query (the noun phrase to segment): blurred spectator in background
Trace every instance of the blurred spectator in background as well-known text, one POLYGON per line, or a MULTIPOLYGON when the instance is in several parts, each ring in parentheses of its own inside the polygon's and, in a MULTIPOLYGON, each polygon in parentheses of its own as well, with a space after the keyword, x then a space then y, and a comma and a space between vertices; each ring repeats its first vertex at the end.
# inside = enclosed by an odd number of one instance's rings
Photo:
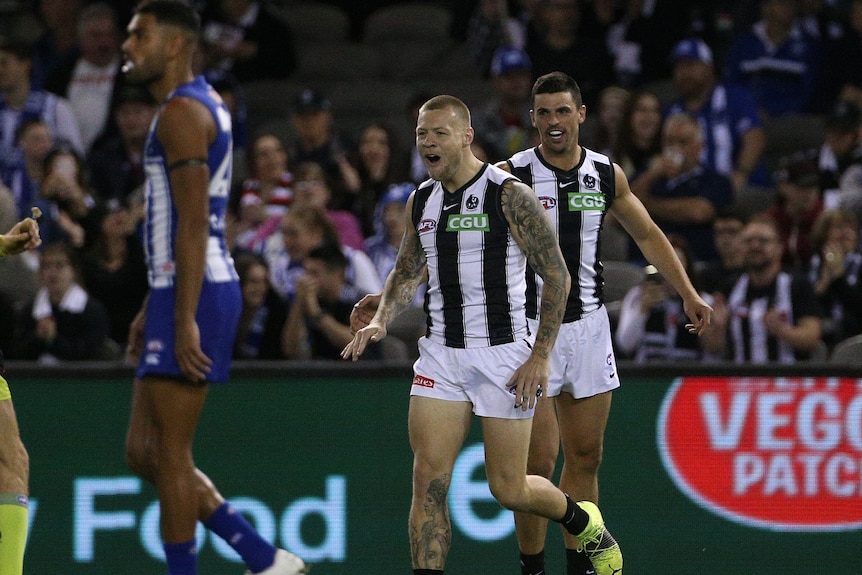
POLYGON ((777 225, 768 216, 753 216, 744 229, 742 236, 744 247, 744 272, 733 286, 726 300, 722 296, 715 297, 713 321, 717 346, 713 351, 737 363, 761 363, 773 362, 791 364, 808 358, 821 347, 821 312, 812 288, 805 277, 792 275, 782 270, 782 244, 777 225))
POLYGON ((268 279, 269 272, 265 262, 260 256, 246 252, 237 255, 234 259, 241 286, 243 305, 234 350, 234 359, 258 359, 271 360, 284 359, 281 342, 287 314, 287 308, 285 304, 273 290, 268 279))
POLYGON ((203 41, 209 67, 230 71, 242 83, 256 80, 288 78, 296 69, 297 63, 292 31, 286 22, 276 13, 269 3, 250 0, 220 0, 214 3, 218 9, 206 18, 203 27, 203 41))
POLYGON ((536 28, 539 32, 538 37, 529 37, 525 48, 532 62, 533 68, 533 79, 553 71, 560 71, 568 74, 577 81, 581 89, 584 104, 589 108, 596 104, 600 90, 614 83, 613 70, 613 61, 607 49, 604 37, 601 33, 582 25, 581 10, 577 0, 545 0, 537 5, 536 20, 536 28))
POLYGON ((713 240, 717 254, 716 258, 702 266, 699 275, 703 290, 711 294, 719 293, 727 294, 743 271, 744 255, 741 234, 747 220, 745 213, 734 206, 729 206, 718 211, 712 223, 713 240))
POLYGON ((410 183, 393 184, 381 199, 377 207, 375 217, 375 233, 365 241, 363 248, 373 263, 382 284, 394 267, 398 250, 400 246, 406 226, 406 205, 410 195, 416 188, 410 183))
POLYGON ((858 168, 862 162, 862 148, 860 148, 860 127, 862 127, 862 115, 856 105, 845 101, 838 101, 825 122, 826 138, 819 151, 818 165, 824 208, 831 209, 839 207, 841 200, 841 183, 844 178, 844 174, 854 165, 858 168))
POLYGON ((33 61, 31 76, 32 89, 39 90, 43 89, 47 78, 57 64, 73 57, 78 41, 78 17, 85 4, 85 0, 38 0, 38 11, 44 30, 34 44, 32 50, 33 61))
POLYGON ((767 215, 774 219, 778 227, 783 246, 783 263, 797 270, 801 270, 806 266, 812 255, 810 236, 815 221, 822 211, 823 207, 820 192, 816 150, 810 150, 793 154, 782 159, 776 178, 777 182, 777 192, 774 204, 766 211, 767 215))
POLYGON ((116 92, 123 82, 120 72, 121 60, 120 31, 115 12, 111 6, 102 2, 87 5, 81 12, 77 22, 78 46, 76 57, 67 59, 56 66, 46 80, 45 89, 68 100, 76 120, 84 152, 88 152, 95 141, 103 132, 116 133, 116 127, 111 121, 111 113, 116 92))
POLYGON ((77 249, 84 248, 94 237, 97 226, 92 209, 96 204, 87 181, 86 168, 82 158, 71 148, 63 146, 53 148, 46 156, 43 165, 44 178, 40 185, 40 195, 49 202, 48 210, 45 214, 45 225, 40 227, 40 233, 46 242, 57 241, 65 241, 77 249))
POLYGON ((862 333, 862 277, 862 256, 859 249, 859 224, 854 214, 846 210, 825 210, 816 221, 810 238, 814 253, 809 264, 808 276, 824 315, 823 328, 823 338, 830 349, 843 339, 862 333))
POLYGON ((361 181, 361 186, 352 210, 360 220, 363 236, 368 237, 374 233, 374 218, 377 204, 392 184, 407 180, 407 153, 399 144, 394 132, 387 124, 375 120, 363 127, 360 133, 354 164, 361 181))
POLYGON ((145 179, 143 161, 144 148, 150 125, 159 107, 152 95, 144 87, 127 85, 119 90, 114 101, 113 120, 117 127, 116 133, 106 134, 94 143, 87 159, 93 191, 100 202, 113 198, 125 201, 138 188, 143 185, 145 179))
POLYGON ((654 93, 644 90, 634 91, 623 112, 616 148, 612 156, 615 162, 619 164, 630 181, 648 168, 653 161, 661 152, 662 115, 660 101, 654 93))
POLYGON ((488 77, 491 73, 491 63, 495 52, 502 47, 509 47, 519 49, 524 48, 526 41, 526 30, 523 23, 509 14, 508 4, 507 0, 479 0, 469 20, 467 32, 467 47, 475 65, 483 77, 488 77))
MULTIPOLYGON (((718 211, 733 203, 733 192, 730 180, 702 163, 700 159, 703 146, 703 134, 697 120, 684 113, 678 113, 667 118, 663 127, 662 154, 648 169, 631 182, 631 189, 663 231, 679 235, 685 242, 692 258, 690 263, 710 261, 716 256, 711 224, 718 211)), ((637 245, 631 244, 630 254, 637 253, 637 245)))
MULTIPOLYGON (((806 34, 819 40, 822 54, 819 64, 820 68, 810 110, 819 113, 828 113, 845 88, 852 90, 862 88, 862 70, 859 66, 847 65, 848 62, 862 62, 862 45, 850 25, 846 6, 840 6, 833 0, 800 0, 798 21, 800 26, 806 34)), ((845 5, 850 3, 840 2, 845 5)))
MULTIPOLYGON (((44 213, 48 213, 49 201, 41 196, 39 189, 44 176, 44 160, 52 148, 54 143, 50 128, 47 123, 40 119, 35 118, 22 121, 17 130, 15 141, 23 156, 22 163, 10 171, 8 177, 10 190, 14 199, 19 220, 30 216, 30 209, 34 206, 39 207, 44 213)), ((41 230, 43 237, 48 230, 41 230)))
POLYGON ((473 117, 473 123, 477 130, 483 134, 481 139, 477 136, 481 150, 491 161, 505 157, 507 149, 518 150, 533 144, 531 137, 532 128, 529 113, 530 104, 529 97, 532 84, 530 59, 526 52, 520 48, 504 47, 497 50, 494 54, 491 66, 490 84, 494 91, 494 95, 478 108, 473 117))
MULTIPOLYGON (((297 292, 289 311, 283 334, 283 352, 288 359, 323 359, 338 360, 342 349, 352 338, 349 319, 353 306, 364 295, 346 281, 347 258, 337 246, 329 244, 312 249, 305 258, 302 275, 297 281, 297 292)), ((372 349, 372 357, 379 358, 379 354, 375 355, 372 349)))
POLYGON ((0 116, 4 119, 0 125, 0 176, 6 185, 10 186, 10 173, 23 165, 23 153, 16 143, 16 130, 25 120, 40 119, 47 124, 55 141, 66 141, 80 154, 83 150, 82 143, 75 118, 68 101, 46 91, 31 89, 30 74, 32 59, 29 44, 23 41, 11 40, 0 40, 0 116))
POLYGON ((341 246, 338 237, 338 232, 324 210, 313 205, 293 205, 282 219, 279 232, 273 235, 267 240, 264 250, 264 256, 270 270, 270 280, 274 290, 286 301, 291 302, 295 294, 298 278, 302 273, 302 266, 306 256, 314 248, 330 244, 339 246, 344 252, 348 260, 347 269, 347 281, 363 294, 370 293, 378 293, 382 286, 373 265, 368 257, 363 251, 341 246))
POLYGON ((108 339, 109 323, 104 306, 97 300, 89 295, 80 283, 74 251, 66 243, 55 243, 44 248, 41 255, 39 275, 42 283, 34 301, 23 310, 17 326, 18 330, 15 342, 7 354, 9 358, 36 360, 49 364, 67 360, 80 360, 115 359, 117 355, 116 345, 111 346, 108 339), (112 353, 105 352, 112 349, 112 353))
POLYGON ((109 337, 122 347, 126 345, 131 322, 141 308, 149 287, 143 247, 136 233, 137 222, 134 210, 121 199, 111 198, 95 209, 99 225, 91 244, 84 255, 82 263, 82 282, 89 295, 104 305, 110 324, 109 337))
POLYGON ((729 52, 723 76, 728 84, 747 86, 761 112, 773 116, 811 111, 814 92, 820 69, 821 54, 820 41, 805 33, 797 21, 799 10, 799 0, 764 0, 761 4, 761 19, 751 29, 740 34, 734 42, 729 52))
POLYGON ((349 248, 361 250, 364 240, 359 219, 350 211, 332 208, 332 192, 326 175, 321 165, 313 162, 303 162, 296 167, 296 180, 294 186, 294 197, 293 206, 310 206, 324 211, 336 229, 340 244, 349 248))
POLYGON ((494 53, 490 68, 491 76, 490 81, 495 93, 494 99, 478 110, 473 116, 473 127, 485 143, 491 161, 501 161, 519 151, 537 144, 530 116, 532 80, 531 72, 532 66, 528 55, 524 50, 510 47, 502 47, 494 53))
POLYGON ((333 187, 333 207, 349 209, 361 187, 361 181, 356 169, 349 161, 348 156, 352 153, 352 149, 346 142, 344 137, 335 126, 330 101, 319 92, 308 87, 297 96, 294 106, 292 124, 297 138, 289 148, 290 164, 296 166, 304 162, 314 162, 322 165, 333 187))
POLYGON ((592 137, 584 143, 593 149, 613 158, 618 148, 619 136, 627 107, 632 94, 627 90, 618 86, 611 86, 601 91, 598 104, 598 118, 592 137))
POLYGON ((231 115, 231 121, 234 157, 234 169, 244 165, 239 163, 249 143, 248 126, 248 111, 242 86, 238 79, 231 73, 224 70, 211 68, 202 72, 208 83, 217 91, 231 115))
POLYGON ((643 0, 624 0, 622 14, 610 28, 607 33, 607 44, 614 58, 613 68, 616 83, 624 87, 631 88, 668 77, 670 72, 667 59, 667 55, 676 42, 680 40, 687 25, 687 12, 675 3, 643 0))
POLYGON ((841 87, 838 95, 839 99, 855 104, 858 108, 862 109, 862 69, 858 66, 847 66, 846 62, 857 62, 862 60, 862 0, 850 0, 849 5, 849 27, 847 31, 847 52, 842 54, 840 59, 835 63, 837 68, 848 75, 845 82, 841 87))
MULTIPOLYGON (((710 336, 708 330, 703 339, 689 332, 685 326, 689 321, 683 308, 683 300, 652 264, 645 267, 644 281, 629 290, 623 299, 614 341, 621 353, 639 363, 654 361, 700 361, 709 356, 704 353, 704 346, 708 346, 710 336)), ((697 279, 693 273, 691 255, 686 243, 681 237, 668 233, 668 238, 687 273, 697 285, 697 279)), ((709 294, 700 293, 707 303, 712 304, 712 298, 709 294)))
POLYGON ((283 216, 293 201, 294 175, 289 171, 287 153, 281 141, 276 135, 269 133, 262 133, 254 139, 248 154, 249 176, 233 194, 231 200, 230 221, 228 227, 232 245, 240 249, 260 253, 267 239, 276 232, 283 216))
POLYGON ((736 194, 742 194, 748 184, 763 187, 770 184, 769 174, 760 159, 767 145, 766 137, 755 102, 745 88, 737 86, 726 86, 716 81, 711 50, 703 41, 695 38, 688 38, 677 44, 672 53, 673 67, 673 79, 678 95, 668 108, 667 115, 684 111, 698 119, 705 137, 702 155, 703 163, 731 180, 736 194))

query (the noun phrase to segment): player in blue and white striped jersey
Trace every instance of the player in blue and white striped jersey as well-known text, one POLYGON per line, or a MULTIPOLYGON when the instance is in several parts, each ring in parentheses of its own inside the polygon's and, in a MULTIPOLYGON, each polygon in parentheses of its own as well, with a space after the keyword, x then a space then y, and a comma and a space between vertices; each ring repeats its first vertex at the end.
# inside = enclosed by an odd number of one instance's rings
POLYGON ((181 0, 145 0, 137 9, 128 27, 129 36, 123 45, 127 81, 146 86, 161 105, 152 124, 145 147, 145 243, 150 289, 147 301, 130 328, 128 356, 138 363, 126 449, 126 462, 134 472, 157 487, 161 511, 161 534, 170 575, 197 575, 195 533, 197 521, 227 541, 237 551, 252 573, 271 575, 298 575, 305 567, 301 559, 268 543, 227 503, 209 479, 194 464, 191 446, 210 383, 226 382, 242 303, 238 278, 224 238, 225 219, 232 164, 231 115, 214 89, 192 73, 192 60, 201 27, 198 14, 181 0))

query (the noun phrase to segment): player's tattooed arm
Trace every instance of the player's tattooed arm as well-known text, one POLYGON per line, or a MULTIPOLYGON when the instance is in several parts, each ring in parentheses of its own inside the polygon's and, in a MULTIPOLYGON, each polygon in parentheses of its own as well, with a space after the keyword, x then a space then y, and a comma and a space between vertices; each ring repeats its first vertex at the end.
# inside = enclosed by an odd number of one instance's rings
POLYGON ((502 208, 514 238, 526 254, 530 265, 543 280, 543 292, 541 304, 540 322, 536 340, 536 346, 540 352, 549 354, 555 340, 564 313, 570 286, 570 278, 554 230, 541 204, 532 189, 521 182, 511 180, 503 186, 502 201, 502 208))
POLYGON ((378 317, 386 326, 395 317, 412 303, 419 285, 426 280, 426 257, 411 217, 413 201, 413 195, 408 200, 406 212, 407 223, 406 230, 401 243, 394 267, 386 280, 378 312, 378 317))

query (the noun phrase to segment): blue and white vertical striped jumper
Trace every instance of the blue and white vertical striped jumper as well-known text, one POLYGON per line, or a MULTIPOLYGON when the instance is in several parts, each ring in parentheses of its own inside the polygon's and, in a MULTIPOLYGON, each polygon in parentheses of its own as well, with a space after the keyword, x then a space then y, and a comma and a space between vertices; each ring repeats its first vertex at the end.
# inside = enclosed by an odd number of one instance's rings
MULTIPOLYGON (((194 99, 202 103, 211 113, 217 128, 216 139, 209 145, 207 161, 209 172, 208 198, 209 222, 205 261, 206 268, 195 317, 199 329, 201 350, 213 361, 206 380, 214 383, 227 381, 235 336, 242 306, 238 277, 224 237, 226 213, 232 166, 232 143, 230 115, 218 94, 199 76, 191 82, 179 86, 167 99, 182 97, 194 99)), ((165 151, 157 137, 159 114, 153 121, 146 143, 144 162, 146 172, 144 237, 150 287, 144 331, 144 349, 135 375, 140 378, 147 376, 185 377, 176 360, 175 351, 176 264, 175 259, 178 221, 165 151)))
MULTIPOLYGON (((567 323, 578 320, 603 305, 603 284, 599 237, 605 214, 615 198, 615 178, 613 164, 607 156, 582 147, 581 162, 570 171, 561 170, 546 162, 537 147, 517 153, 508 160, 512 173, 534 190, 552 222, 572 281, 563 321, 567 323)), ((538 319, 541 299, 542 278, 530 269, 527 275, 528 296, 527 313, 531 319, 538 319)))
POLYGON ((440 182, 427 180, 415 192, 412 219, 426 257, 429 278, 426 295, 427 337, 433 341, 453 348, 480 348, 517 341, 529 335, 525 313, 526 291, 525 275, 527 264, 526 256, 514 239, 502 211, 501 192, 504 182, 514 179, 512 175, 487 163, 473 179, 459 189, 451 192, 445 190, 440 182))
MULTIPOLYGON (((201 76, 190 82, 179 86, 166 100, 176 97, 192 98, 204 104, 214 117, 218 131, 215 141, 210 145, 207 159, 210 176, 209 189, 209 235, 206 253, 206 271, 205 282, 219 282, 239 281, 225 239, 225 218, 232 173, 232 145, 230 113, 213 88, 206 83, 201 76)), ((150 287, 155 289, 173 286, 175 279, 175 249, 177 216, 174 204, 165 151, 156 136, 160 114, 152 122, 146 144, 144 162, 146 177, 145 195, 146 203, 146 214, 144 232, 150 287)))

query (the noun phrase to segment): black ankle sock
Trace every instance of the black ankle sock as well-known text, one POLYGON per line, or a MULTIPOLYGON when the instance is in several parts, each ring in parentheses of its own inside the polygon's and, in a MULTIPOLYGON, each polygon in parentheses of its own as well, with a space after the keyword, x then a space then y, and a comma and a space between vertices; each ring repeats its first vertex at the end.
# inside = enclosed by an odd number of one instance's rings
POLYGON ((520 553, 520 562, 522 575, 545 575, 545 556, 544 551, 541 551, 537 554, 530 555, 528 554, 520 553))
POLYGON ((566 549, 566 553, 567 575, 584 575, 588 573, 595 573, 595 571, 592 563, 583 551, 579 551, 572 549, 566 549))
POLYGON ((425 569, 414 569, 413 572, 414 575, 443 575, 444 571, 443 570, 425 569))
POLYGON ((566 494, 567 507, 566 514, 559 521, 571 534, 576 536, 582 532, 587 526, 589 522, 589 515, 582 509, 566 494))

